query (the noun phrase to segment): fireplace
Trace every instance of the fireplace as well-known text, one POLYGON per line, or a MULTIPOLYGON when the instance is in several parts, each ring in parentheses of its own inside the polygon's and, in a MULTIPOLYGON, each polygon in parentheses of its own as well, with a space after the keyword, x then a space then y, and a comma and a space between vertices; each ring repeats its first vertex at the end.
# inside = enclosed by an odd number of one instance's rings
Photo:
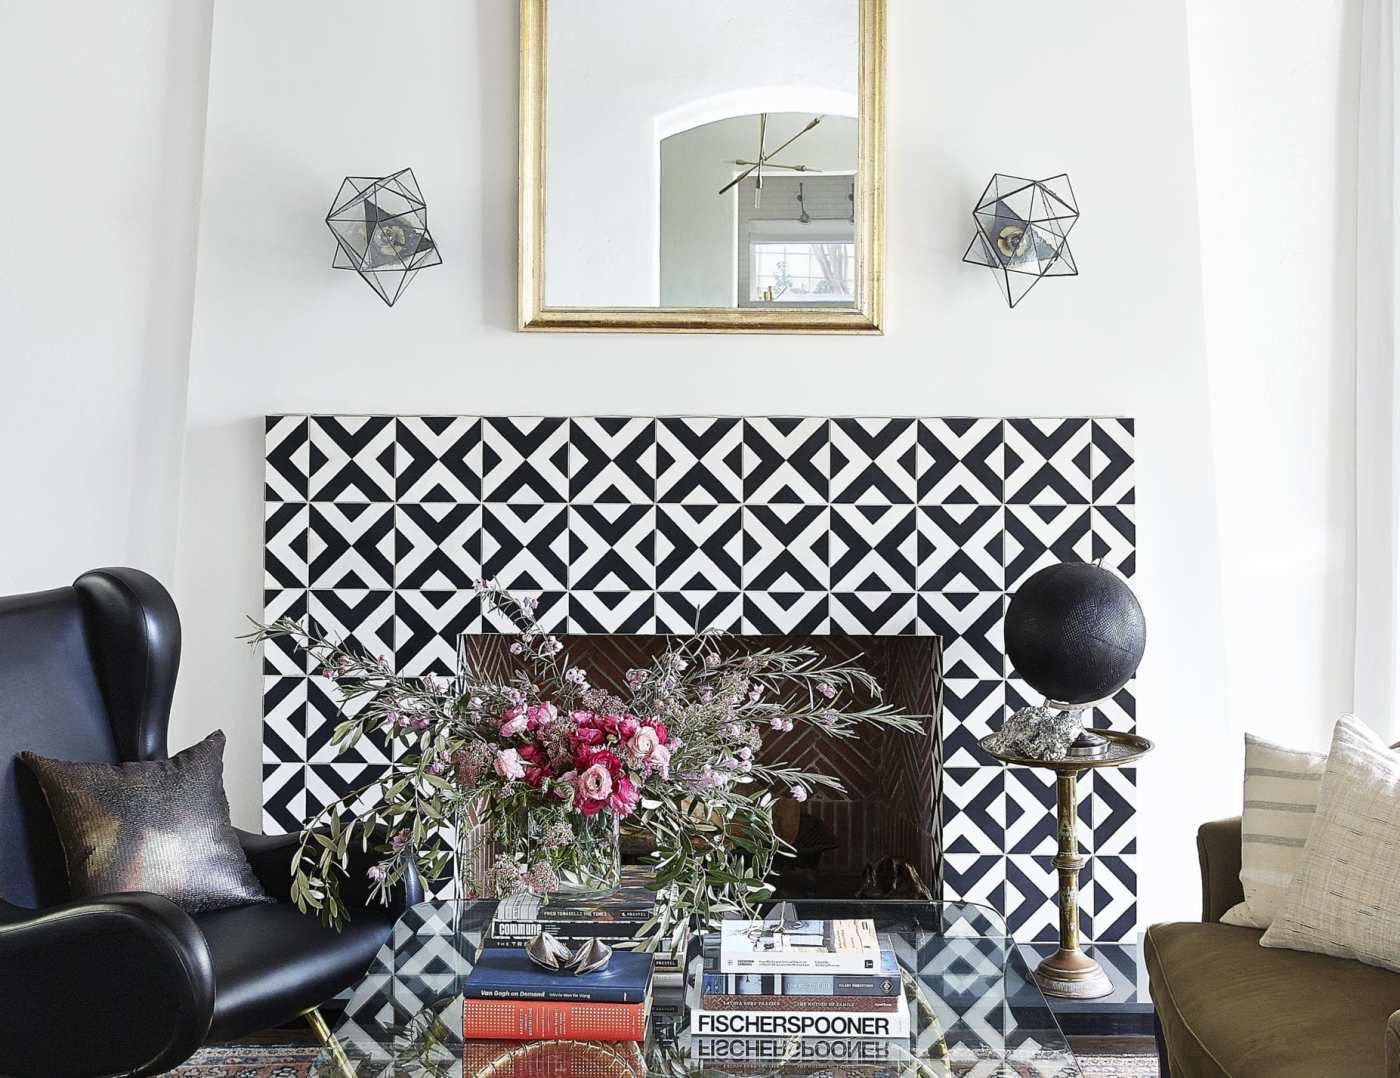
MULTIPOLYGON (((776 812, 779 831, 796 846, 797 856, 783 858, 774 883, 780 898, 851 898, 860 887, 865 867, 892 856, 910 864, 935 896, 941 893, 942 856, 940 797, 941 640, 937 637, 837 635, 759 635, 716 638, 718 648, 735 639, 746 648, 810 648, 826 659, 857 659, 880 683, 886 701, 911 714, 926 716, 918 734, 870 727, 854 739, 826 738, 808 727, 766 735, 763 753, 805 769, 833 775, 843 783, 844 793, 817 789, 804 804, 781 798, 776 812)), ((563 635, 562 640, 573 662, 588 670, 595 685, 625 696, 624 675, 628 669, 650 665, 673 637, 662 635, 563 635)), ((512 636, 479 632, 463 636, 464 659, 476 669, 504 678, 514 665, 508 649, 512 636)), ((624 859, 641 857, 646 851, 645 835, 624 835, 624 859)), ((857 695, 852 706, 864 707, 875 701, 857 695)))

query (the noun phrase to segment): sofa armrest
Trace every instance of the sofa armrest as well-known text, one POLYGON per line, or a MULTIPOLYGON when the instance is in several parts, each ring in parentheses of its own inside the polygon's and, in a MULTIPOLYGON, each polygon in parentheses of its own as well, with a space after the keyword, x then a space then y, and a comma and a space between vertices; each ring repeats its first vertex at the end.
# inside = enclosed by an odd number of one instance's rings
MULTIPOLYGON (((269 895, 282 901, 290 901, 291 871, 292 858, 300 841, 300 834, 258 835, 234 829, 254 872, 269 895)), ((372 842, 368 853, 363 852, 357 841, 351 844, 345 878, 341 883, 341 897, 347 908, 366 908, 371 905, 367 870, 380 859, 372 842)), ((423 888, 416 869, 410 865, 402 880, 390 891, 388 908, 397 915, 423 901, 423 888)))
POLYGON ((0 1023, 0 1056, 5 1074, 14 1078, 109 1074, 148 1075, 163 1073, 185 1061, 204 1042, 210 1027, 216 993, 213 966, 205 939, 190 917, 166 898, 145 892, 130 892, 30 911, 0 903, 0 1011, 10 1019, 0 1023))
POLYGON ((1202 921, 1217 922, 1226 911, 1244 899, 1240 875, 1242 856, 1241 844, 1242 840, 1241 817, 1205 823, 1198 830, 1197 841, 1202 883, 1202 921))

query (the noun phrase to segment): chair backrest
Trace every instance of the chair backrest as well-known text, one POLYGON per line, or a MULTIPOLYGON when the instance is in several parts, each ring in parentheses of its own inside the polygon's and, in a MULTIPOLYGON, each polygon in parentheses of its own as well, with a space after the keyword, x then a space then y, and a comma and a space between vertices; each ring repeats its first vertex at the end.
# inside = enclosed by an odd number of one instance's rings
POLYGON ((40 787, 15 754, 26 750, 61 759, 113 762, 164 758, 167 751, 166 734, 180 651, 180 625, 173 601, 163 587, 149 575, 133 569, 111 568, 87 572, 70 587, 0 598, 0 900, 31 908, 51 905, 69 898, 63 856, 40 787))

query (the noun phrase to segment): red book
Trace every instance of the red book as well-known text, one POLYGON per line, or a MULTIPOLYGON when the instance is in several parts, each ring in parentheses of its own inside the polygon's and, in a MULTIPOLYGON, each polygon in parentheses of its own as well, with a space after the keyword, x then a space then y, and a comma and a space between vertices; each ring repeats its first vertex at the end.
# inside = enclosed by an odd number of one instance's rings
POLYGON ((470 1039, 622 1041, 644 1041, 650 1000, 634 1004, 509 1000, 466 998, 464 1002, 464 1038, 470 1039))
POLYGON ((630 1042, 611 1043, 574 1041, 558 1042, 537 1042, 468 1040, 464 1046, 464 1073, 467 1078, 478 1078, 487 1074, 493 1078, 645 1078, 647 1070, 640 1044, 630 1042))

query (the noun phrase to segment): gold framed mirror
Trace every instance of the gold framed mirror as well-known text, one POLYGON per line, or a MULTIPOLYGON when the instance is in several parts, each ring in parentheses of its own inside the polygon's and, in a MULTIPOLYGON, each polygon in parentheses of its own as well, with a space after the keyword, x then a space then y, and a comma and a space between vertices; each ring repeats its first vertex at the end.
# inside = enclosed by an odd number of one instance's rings
POLYGON ((704 0, 520 0, 519 329, 526 330, 699 332, 879 333, 883 324, 885 0, 704 0))

